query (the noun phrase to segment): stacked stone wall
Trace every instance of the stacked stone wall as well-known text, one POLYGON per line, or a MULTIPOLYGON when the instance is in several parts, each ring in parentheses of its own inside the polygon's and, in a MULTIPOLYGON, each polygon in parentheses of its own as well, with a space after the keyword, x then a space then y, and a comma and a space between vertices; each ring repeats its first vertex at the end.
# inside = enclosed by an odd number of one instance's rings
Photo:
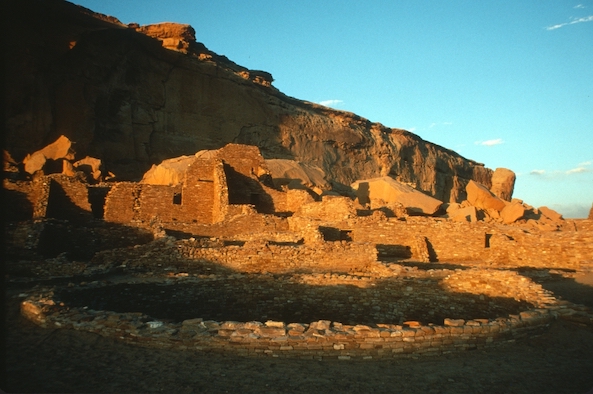
POLYGON ((130 182, 120 182, 115 184, 106 196, 104 212, 104 219, 109 222, 120 223, 130 223, 135 219, 138 202, 142 185, 130 182))
POLYGON ((323 196, 322 201, 318 202, 313 202, 303 205, 295 212, 294 216, 315 219, 327 222, 339 222, 356 217, 356 210, 354 207, 353 201, 348 197, 336 196, 331 196, 323 196))
POLYGON ((44 177, 31 182, 27 181, 12 181, 8 179, 4 179, 3 183, 4 205, 11 208, 5 210, 5 219, 8 221, 17 221, 42 218, 46 217, 47 205, 49 196, 50 182, 44 177))
POLYGON ((276 273, 297 272, 340 272, 344 273, 365 271, 376 262, 377 252, 373 244, 348 243, 344 242, 318 244, 314 246, 309 246, 304 244, 280 245, 264 241, 255 241, 247 241, 243 246, 234 245, 217 248, 205 247, 197 241, 187 241, 181 245, 179 251, 184 258, 213 262, 235 271, 259 273, 264 272, 276 273))
POLYGON ((134 219, 149 222, 156 218, 161 221, 171 222, 179 220, 184 221, 188 219, 188 216, 181 204, 181 186, 175 186, 175 187, 159 185, 142 185, 139 196, 140 202, 134 219))
POLYGON ((423 254, 418 245, 418 236, 426 237, 426 242, 431 255, 430 261, 449 262, 485 262, 500 267, 525 267, 588 270, 593 269, 593 231, 584 230, 578 231, 557 231, 553 232, 527 231, 513 226, 493 226, 483 223, 459 223, 436 219, 409 218, 405 221, 395 219, 375 220, 357 220, 340 224, 349 228, 353 240, 359 242, 372 242, 377 244, 380 250, 405 247, 411 250, 411 260, 423 261, 423 254))
MULTIPOLYGON (((515 273, 495 270, 466 270, 447 277, 442 281, 449 291, 476 294, 485 294, 489 297, 512 297, 518 300, 529 301, 532 307, 515 314, 494 318, 444 319, 443 324, 422 324, 418 322, 407 322, 403 324, 345 324, 338 321, 322 320, 306 323, 275 321, 252 321, 248 322, 207 320, 200 317, 190 318, 178 323, 161 321, 139 313, 119 313, 68 306, 54 293, 35 294, 21 304, 21 313, 43 327, 60 327, 95 332, 145 346, 168 347, 179 349, 203 349, 230 352, 246 356, 292 357, 310 359, 379 359, 424 354, 440 354, 458 350, 478 349, 514 340, 540 330, 560 314, 575 312, 567 309, 570 305, 556 299, 539 285, 515 273)), ((262 292, 257 286, 249 287, 249 276, 235 274, 228 277, 212 275, 187 280, 202 288, 210 288, 208 294, 240 279, 255 294, 262 292)), ((421 300, 432 297, 425 291, 416 294, 410 290, 408 298, 421 300)), ((374 288, 371 281, 365 285, 374 288)), ((315 275, 310 279, 315 283, 315 275)), ((369 308, 370 313, 377 308, 369 308)))
POLYGON ((426 237, 429 250, 432 249, 432 261, 450 261, 448 262, 475 260, 479 259, 485 248, 486 236, 486 229, 478 226, 470 226, 463 223, 449 222, 442 220, 411 218, 405 221, 389 218, 391 219, 373 221, 369 220, 363 220, 353 221, 348 223, 353 241, 362 242, 373 242, 380 245, 384 248, 393 247, 407 247, 411 252, 410 258, 420 261, 425 261, 425 251, 419 247, 417 236, 426 237))
MULTIPOLYGON (((181 202, 183 217, 178 219, 183 221, 190 222, 196 221, 202 223, 214 223, 215 187, 221 182, 217 179, 215 186, 215 177, 216 168, 221 165, 220 161, 209 159, 197 159, 188 169, 186 173, 181 196, 181 202)), ((219 200, 218 207, 221 208, 219 200)))
POLYGON ((92 212, 86 183, 77 177, 73 177, 59 174, 60 175, 50 175, 46 177, 46 181, 49 182, 49 193, 46 212, 46 217, 59 219, 63 219, 77 221, 87 221, 92 218, 92 212))
MULTIPOLYGON (((164 228, 173 233, 179 233, 186 234, 187 238, 192 237, 213 237, 247 241, 245 240, 262 239, 275 241, 275 233, 280 235, 289 232, 288 221, 284 218, 271 215, 265 215, 257 214, 251 206, 242 206, 228 205, 228 220, 210 225, 197 223, 185 223, 175 222, 163 224, 164 228)), ((290 233, 291 239, 300 235, 292 233, 290 233)))

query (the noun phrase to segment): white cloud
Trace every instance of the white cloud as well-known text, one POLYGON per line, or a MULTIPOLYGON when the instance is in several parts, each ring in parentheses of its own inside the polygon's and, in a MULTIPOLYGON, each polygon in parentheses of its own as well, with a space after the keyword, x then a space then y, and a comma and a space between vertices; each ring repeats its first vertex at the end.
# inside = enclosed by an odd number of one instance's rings
POLYGON ((532 170, 530 173, 530 175, 542 175, 546 173, 546 171, 544 170, 532 170))
POLYGON ((407 130, 413 133, 415 132, 417 128, 416 127, 412 127, 407 130))
POLYGON ((591 166, 589 165, 593 164, 593 161, 584 161, 586 162, 579 163, 578 166, 580 167, 591 166))
POLYGON ((579 4, 575 6, 572 8, 579 9, 583 9, 587 7, 582 4, 579 4))
POLYGON ((501 144, 505 143, 504 142, 501 138, 496 138, 498 139, 494 139, 483 141, 476 141, 475 143, 476 145, 489 146, 493 146, 501 144))
POLYGON ((339 104, 343 103, 343 100, 331 99, 333 100, 328 100, 320 101, 318 104, 329 107, 333 107, 338 105, 339 104))
POLYGON ((593 21, 593 14, 589 16, 580 18, 573 19, 572 21, 564 23, 558 24, 552 26, 546 27, 546 30, 551 31, 549 30, 554 30, 565 26, 580 23, 589 22, 593 21))
POLYGON ((573 174, 582 173, 591 172, 591 170, 585 167, 577 167, 566 171, 566 174, 573 174))

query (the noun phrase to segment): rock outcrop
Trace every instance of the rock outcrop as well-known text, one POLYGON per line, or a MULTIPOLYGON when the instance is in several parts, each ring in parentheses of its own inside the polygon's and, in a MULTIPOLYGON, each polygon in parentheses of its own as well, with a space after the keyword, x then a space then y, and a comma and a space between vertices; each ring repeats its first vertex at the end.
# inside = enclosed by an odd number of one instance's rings
POLYGON ((492 179, 492 185, 490 189, 494 195, 505 201, 509 201, 510 203, 513 194, 516 177, 515 173, 509 169, 503 168, 496 168, 493 174, 492 179))
POLYGON ((438 211, 442 204, 442 202, 423 193, 409 186, 399 182, 389 177, 382 177, 378 178, 357 181, 351 185, 356 192, 357 198, 360 204, 365 205, 370 203, 371 208, 375 209, 383 206, 388 207, 395 204, 400 204, 407 209, 408 214, 432 215, 438 211))
POLYGON ((592 206, 589 212, 588 219, 593 220, 593 203, 592 206))
POLYGON ((505 202, 492 193, 486 186, 477 182, 470 181, 466 187, 467 195, 467 200, 471 205, 485 210, 492 209, 499 212, 503 210, 506 206, 505 202))
POLYGON ((117 20, 60 0, 9 0, 6 9, 5 45, 6 73, 6 149, 16 161, 21 161, 27 153, 36 151, 63 134, 76 144, 77 160, 89 156, 100 159, 106 169, 122 180, 139 180, 151 166, 169 158, 193 154, 199 150, 217 149, 230 142, 259 146, 265 159, 288 159, 321 169, 334 190, 344 193, 355 180, 389 176, 444 202, 462 201, 466 199, 465 187, 471 179, 491 188, 493 171, 452 151, 429 142, 405 130, 389 128, 353 114, 298 100, 284 95, 271 85, 273 78, 268 72, 247 69, 209 50, 195 39, 195 33, 190 26, 170 23, 141 27, 137 25, 125 26, 117 20))

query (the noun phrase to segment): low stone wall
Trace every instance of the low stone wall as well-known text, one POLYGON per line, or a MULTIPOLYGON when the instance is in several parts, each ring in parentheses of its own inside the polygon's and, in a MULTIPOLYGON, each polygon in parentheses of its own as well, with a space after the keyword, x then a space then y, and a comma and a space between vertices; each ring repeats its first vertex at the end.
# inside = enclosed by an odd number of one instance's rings
MULTIPOLYGON (((444 319, 443 324, 422 324, 413 320, 402 324, 344 324, 338 321, 322 320, 306 323, 293 323, 273 320, 244 322, 207 320, 199 317, 184 320, 178 323, 158 320, 141 313, 120 313, 92 310, 86 307, 72 307, 62 302, 55 291, 40 292, 21 303, 21 312, 27 318, 44 327, 58 327, 89 331, 142 345, 149 346, 216 351, 228 351, 247 356, 293 357, 311 359, 372 359, 424 354, 440 354, 458 350, 476 349, 494 345, 529 334, 544 327, 567 307, 567 303, 556 300, 551 294, 530 280, 512 272, 485 270, 467 270, 444 276, 443 283, 453 292, 487 293, 491 296, 513 296, 517 299, 530 302, 533 307, 515 314, 494 318, 444 319)), ((217 281, 242 278, 243 276, 188 278, 181 275, 177 282, 198 281, 201 286, 210 286, 217 281)), ((409 298, 421 300, 428 296, 425 291, 414 291, 405 286, 409 298)), ((335 283, 322 276, 310 276, 309 282, 335 283)), ((336 281, 348 281, 354 278, 336 277, 336 281)), ((372 280, 367 280, 365 286, 373 287, 372 280)), ((100 287, 99 282, 86 285, 100 287)), ((254 286, 252 292, 261 292, 254 286)), ((371 304, 367 309, 374 310, 371 304)))
POLYGON ((374 242, 384 249, 390 246, 407 247, 410 251, 412 260, 423 261, 423 252, 418 246, 418 236, 425 236, 431 261, 448 262, 483 262, 500 267, 522 267, 589 270, 593 270, 593 231, 589 230, 585 220, 578 225, 579 231, 556 231, 552 232, 528 231, 514 226, 494 225, 483 223, 461 223, 429 218, 407 218, 407 220, 392 219, 372 220, 365 218, 344 222, 339 225, 349 229, 353 240, 359 242, 374 242))
POLYGON ((276 273, 302 271, 315 272, 349 272, 364 271, 377 260, 377 250, 373 244, 352 243, 344 242, 320 243, 313 246, 302 244, 281 245, 265 241, 249 241, 241 246, 235 245, 220 247, 205 247, 200 242, 188 240, 179 245, 179 251, 182 256, 189 259, 210 261, 240 272, 272 272, 276 273))

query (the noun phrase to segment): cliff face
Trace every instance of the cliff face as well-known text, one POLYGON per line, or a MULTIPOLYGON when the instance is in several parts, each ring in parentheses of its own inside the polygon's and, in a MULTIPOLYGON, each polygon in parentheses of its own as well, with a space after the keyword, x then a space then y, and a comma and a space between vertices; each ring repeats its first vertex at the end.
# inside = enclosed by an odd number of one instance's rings
POLYGON ((6 149, 17 161, 64 135, 73 141, 77 157, 93 156, 98 158, 120 179, 138 180, 151 165, 172 157, 191 154, 204 149, 217 149, 230 142, 258 145, 265 158, 293 159, 322 168, 335 188, 339 190, 357 180, 389 175, 445 202, 465 200, 465 186, 471 179, 491 187, 492 171, 479 164, 403 130, 388 128, 350 113, 331 109, 285 96, 271 85, 271 75, 262 71, 248 70, 212 52, 196 41, 193 29, 188 25, 164 24, 150 27, 124 26, 114 18, 101 15, 60 0, 9 0, 7 8, 6 49, 6 149))

